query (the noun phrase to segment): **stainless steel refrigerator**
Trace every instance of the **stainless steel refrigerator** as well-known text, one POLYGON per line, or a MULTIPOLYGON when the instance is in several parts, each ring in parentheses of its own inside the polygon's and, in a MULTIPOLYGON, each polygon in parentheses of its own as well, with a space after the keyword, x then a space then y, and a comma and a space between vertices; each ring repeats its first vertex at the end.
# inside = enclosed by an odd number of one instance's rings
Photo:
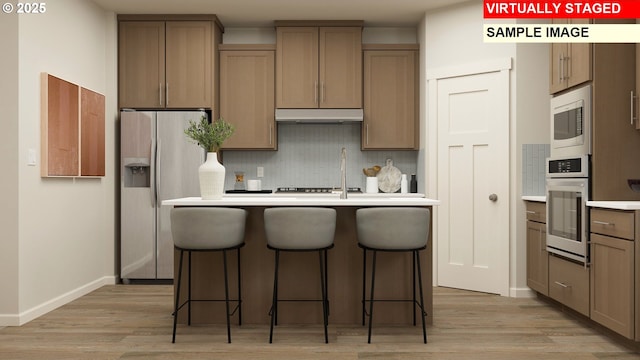
POLYGON ((120 275, 124 282, 139 279, 173 279, 173 245, 170 223, 170 207, 162 206, 162 200, 193 196, 199 196, 198 167, 204 162, 204 151, 196 144, 190 142, 184 132, 190 120, 197 121, 207 113, 198 111, 183 112, 171 111, 122 111, 121 116, 121 217, 120 275))

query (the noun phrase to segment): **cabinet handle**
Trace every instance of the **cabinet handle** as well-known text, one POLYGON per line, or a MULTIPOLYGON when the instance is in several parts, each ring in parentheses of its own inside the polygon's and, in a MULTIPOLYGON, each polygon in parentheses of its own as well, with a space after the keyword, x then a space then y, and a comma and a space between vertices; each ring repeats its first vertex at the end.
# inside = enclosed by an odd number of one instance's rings
POLYGON ((615 223, 603 222, 604 221, 593 220, 592 222, 595 224, 607 226, 615 226, 615 223))
POLYGON ((537 212, 535 211, 527 210, 526 213, 529 214, 537 214, 537 212))
POLYGON ((166 88, 165 86, 166 94, 166 106, 169 106, 169 85, 170 84, 166 83, 166 88))
POLYGON ((270 124, 269 129, 269 145, 272 145, 273 143, 272 139, 273 137, 273 125, 270 124))
POLYGON ((321 103, 324 104, 325 100, 325 86, 324 82, 321 82, 321 103))
POLYGON ((563 60, 563 56, 561 53, 558 58, 558 66, 559 72, 558 70, 559 76, 559 82, 561 83, 563 80, 563 64, 562 66, 563 60))
POLYGON ((366 124, 366 145, 370 144, 369 143, 369 124, 366 124))
POLYGON ((635 99, 639 96, 635 95, 633 89, 630 93, 630 124, 633 125, 636 119, 636 118, 634 115, 634 107, 635 99))
POLYGON ((571 58, 567 56, 566 55, 563 59, 564 63, 563 70, 563 75, 565 80, 569 79, 571 74, 570 67, 570 62, 571 58), (566 67, 566 72, 564 71, 564 67, 566 67))
POLYGON ((160 83, 159 86, 159 104, 162 108, 163 105, 162 98, 162 83, 160 83))
POLYGON ((314 100, 315 104, 318 104, 318 81, 316 80, 314 84, 314 100))
POLYGON ((554 283, 559 286, 563 287, 564 288, 569 288, 572 286, 568 285, 567 285, 558 281, 555 281, 554 283))

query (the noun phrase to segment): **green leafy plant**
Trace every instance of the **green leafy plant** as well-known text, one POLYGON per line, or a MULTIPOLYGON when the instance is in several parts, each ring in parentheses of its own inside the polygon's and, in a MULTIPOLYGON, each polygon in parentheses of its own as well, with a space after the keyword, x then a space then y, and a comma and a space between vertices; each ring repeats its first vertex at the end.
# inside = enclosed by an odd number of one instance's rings
POLYGON ((189 120, 189 126, 183 131, 191 140, 199 145, 207 152, 218 152, 224 141, 230 137, 235 132, 235 127, 221 118, 210 123, 209 122, 206 116, 202 116, 199 122, 189 120))

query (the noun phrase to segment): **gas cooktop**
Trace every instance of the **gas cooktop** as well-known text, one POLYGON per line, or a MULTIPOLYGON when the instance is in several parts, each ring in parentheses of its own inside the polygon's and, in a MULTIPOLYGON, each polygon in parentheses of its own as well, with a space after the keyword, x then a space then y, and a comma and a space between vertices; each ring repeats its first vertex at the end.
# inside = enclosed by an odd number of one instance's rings
MULTIPOLYGON (((278 193, 323 193, 330 194, 334 192, 340 192, 340 188, 320 187, 280 187, 275 191, 278 193)), ((346 189, 348 193, 362 193, 361 189, 358 187, 350 187, 346 189)))

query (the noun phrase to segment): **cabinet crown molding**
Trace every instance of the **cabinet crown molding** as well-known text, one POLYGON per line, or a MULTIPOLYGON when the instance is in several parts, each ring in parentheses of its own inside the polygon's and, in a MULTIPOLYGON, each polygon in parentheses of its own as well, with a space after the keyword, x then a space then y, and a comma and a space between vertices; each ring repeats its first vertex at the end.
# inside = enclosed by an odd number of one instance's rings
POLYGON ((302 27, 306 26, 313 27, 364 27, 364 20, 275 20, 274 23, 275 27, 302 27))

